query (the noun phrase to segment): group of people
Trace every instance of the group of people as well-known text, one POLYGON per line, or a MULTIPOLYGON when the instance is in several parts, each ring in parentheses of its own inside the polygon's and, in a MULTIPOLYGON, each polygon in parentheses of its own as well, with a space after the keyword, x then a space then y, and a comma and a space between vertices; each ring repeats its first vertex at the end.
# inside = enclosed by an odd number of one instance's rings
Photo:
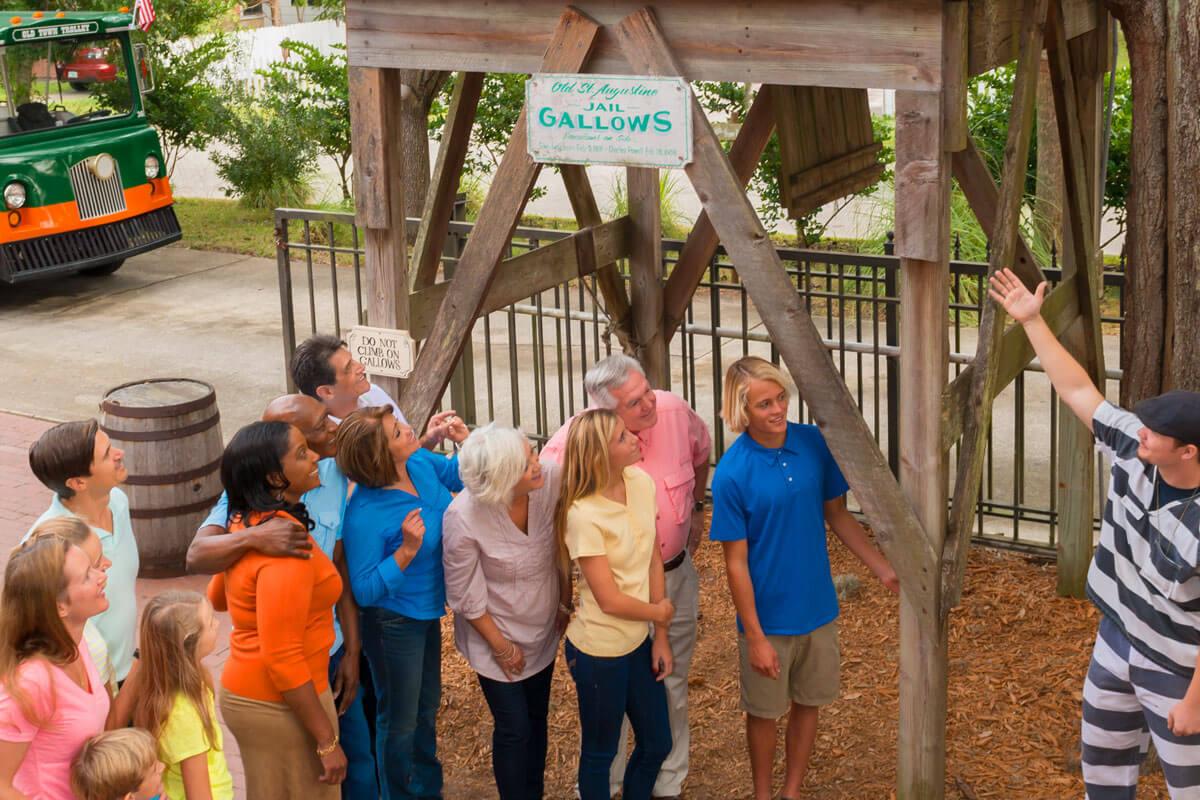
MULTIPOLYGON (((172 591, 151 598, 138 620, 134 583, 138 567, 120 452, 94 421, 64 423, 48 430, 30 449, 30 468, 53 493, 49 508, 8 560, 0 603, 0 797, 98 800, 232 798, 218 711, 237 740, 250 798, 438 798, 444 792, 436 729, 442 689, 440 618, 453 610, 455 645, 474 671, 491 714, 494 780, 502 800, 543 797, 550 690, 560 642, 577 695, 580 745, 577 792, 582 800, 679 798, 689 769, 688 676, 696 641, 699 580, 692 559, 702 535, 711 443, 707 427, 680 397, 651 387, 637 361, 617 354, 595 364, 584 379, 591 406, 568 421, 538 452, 522 432, 493 423, 469 431, 452 410, 435 415, 421 437, 336 337, 316 336, 297 347, 292 367, 299 393, 278 398, 229 441, 220 466, 224 494, 187 551, 189 570, 213 575, 206 594, 172 591), (219 687, 202 662, 218 647, 218 612, 233 622, 219 687)), ((1040 298, 1001 273, 992 293, 1027 330, 1063 400, 1087 421, 1115 459, 1113 489, 1089 589, 1105 614, 1084 696, 1084 771, 1091 797, 1128 796, 1152 734, 1176 798, 1200 783, 1192 754, 1200 728, 1200 687, 1193 690, 1200 626, 1195 620, 1200 502, 1200 417, 1195 396, 1164 395, 1132 415, 1110 406, 1039 320, 1040 298)), ((711 540, 721 542, 737 625, 741 697, 755 800, 771 798, 777 722, 786 717, 784 798, 798 798, 817 733, 819 708, 836 700, 839 684, 838 608, 826 543, 826 526, 890 591, 899 592, 897 575, 846 506, 847 484, 818 428, 787 420, 796 387, 770 361, 746 356, 728 367, 721 416, 738 435, 712 474, 711 540)))

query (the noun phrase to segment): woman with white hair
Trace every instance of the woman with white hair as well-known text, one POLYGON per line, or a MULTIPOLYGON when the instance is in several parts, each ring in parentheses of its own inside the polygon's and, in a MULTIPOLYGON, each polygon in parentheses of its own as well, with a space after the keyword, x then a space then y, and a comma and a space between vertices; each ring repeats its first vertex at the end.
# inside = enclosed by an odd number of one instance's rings
POLYGON ((559 485, 558 466, 542 462, 522 432, 492 423, 475 430, 464 442, 459 457, 460 477, 465 488, 448 507, 443 520, 443 560, 447 600, 454 613, 455 644, 475 671, 494 719, 493 768, 501 800, 539 800, 543 797, 549 696, 557 643, 571 613, 569 577, 559 566, 554 522, 559 485))

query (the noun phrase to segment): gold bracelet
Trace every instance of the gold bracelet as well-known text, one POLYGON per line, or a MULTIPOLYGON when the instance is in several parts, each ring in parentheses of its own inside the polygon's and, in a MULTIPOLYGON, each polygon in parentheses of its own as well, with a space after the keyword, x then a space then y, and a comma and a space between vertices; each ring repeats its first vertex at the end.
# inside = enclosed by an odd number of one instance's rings
POLYGON ((338 747, 340 740, 338 734, 335 733, 331 742, 324 746, 318 745, 316 752, 319 758, 323 758, 331 754, 338 747))

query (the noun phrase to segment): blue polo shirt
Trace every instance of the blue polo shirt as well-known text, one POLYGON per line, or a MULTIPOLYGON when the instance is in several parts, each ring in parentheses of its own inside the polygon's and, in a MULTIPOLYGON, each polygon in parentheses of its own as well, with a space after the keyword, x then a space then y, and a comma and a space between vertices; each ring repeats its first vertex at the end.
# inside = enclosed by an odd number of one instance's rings
POLYGON ((451 493, 462 491, 457 456, 450 458, 421 449, 409 456, 407 463, 408 474, 417 491, 416 495, 400 489, 357 487, 348 505, 343 527, 344 551, 355 598, 361 607, 378 607, 417 620, 438 619, 444 614, 445 592, 442 556, 442 517, 453 498, 451 493), (401 570, 392 556, 403 542, 402 523, 413 508, 420 509, 425 528, 423 542, 417 554, 405 569, 401 570))
MULTIPOLYGON (((317 545, 332 562, 336 543, 342 539, 342 526, 349 489, 349 481, 338 467, 334 458, 326 458, 319 461, 318 469, 321 485, 302 495, 301 500, 315 525, 310 533, 317 545)), ((212 525, 228 528, 228 500, 224 492, 200 527, 212 525)), ((343 644, 343 635, 335 613, 334 625, 335 639, 329 653, 335 654, 343 644)))
MULTIPOLYGON (((789 422, 785 444, 780 448, 765 448, 744 432, 737 438, 717 464, 712 482, 713 508, 710 536, 715 541, 746 541, 756 609, 763 632, 770 635, 804 635, 836 619, 839 610, 829 562, 823 504, 846 493, 849 488, 818 427, 789 422)), ((739 618, 738 631, 744 631, 739 618)))

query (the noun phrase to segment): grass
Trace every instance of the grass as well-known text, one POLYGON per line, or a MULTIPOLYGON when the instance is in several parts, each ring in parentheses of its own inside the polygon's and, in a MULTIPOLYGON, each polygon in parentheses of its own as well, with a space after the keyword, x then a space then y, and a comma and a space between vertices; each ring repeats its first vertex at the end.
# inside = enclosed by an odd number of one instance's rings
POLYGON ((176 198, 175 208, 183 233, 182 245, 193 249, 228 252, 270 258, 275 258, 273 211, 264 209, 248 209, 231 200, 176 198))

